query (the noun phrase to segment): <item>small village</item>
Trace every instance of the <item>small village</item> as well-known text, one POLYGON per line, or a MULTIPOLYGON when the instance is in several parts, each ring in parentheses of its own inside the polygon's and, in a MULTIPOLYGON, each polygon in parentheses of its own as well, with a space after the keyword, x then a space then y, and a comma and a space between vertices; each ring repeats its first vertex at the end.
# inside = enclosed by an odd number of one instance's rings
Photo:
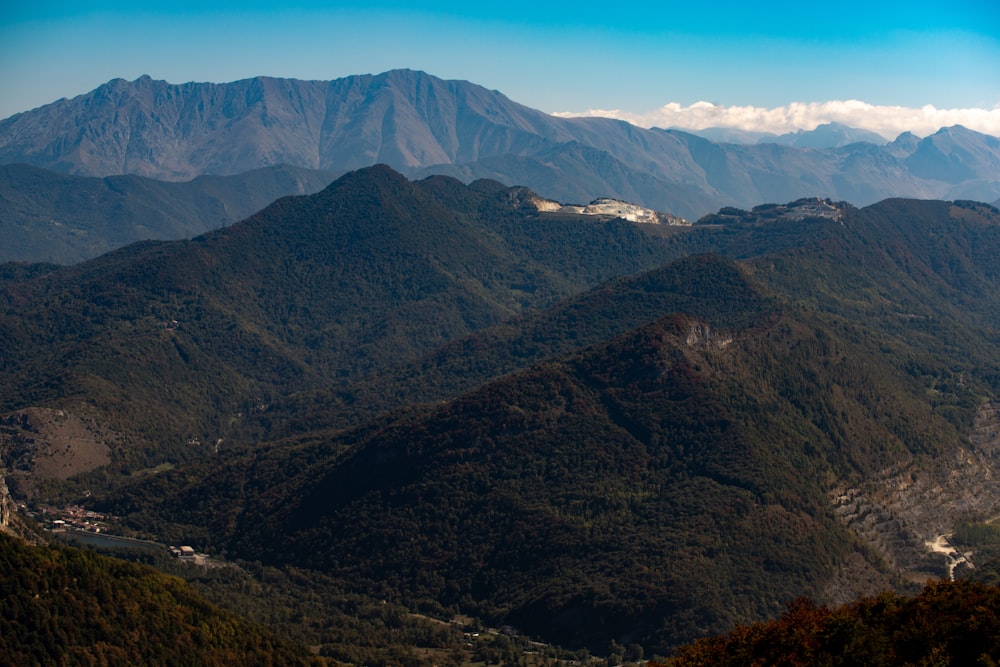
POLYGON ((32 515, 40 524, 51 530, 64 530, 69 529, 94 533, 106 533, 109 522, 116 521, 117 517, 86 509, 78 505, 70 505, 60 508, 47 505, 40 505, 32 515))
POLYGON ((130 545, 147 549, 154 547, 165 549, 180 562, 206 567, 219 566, 225 564, 208 555, 196 552, 194 548, 188 545, 176 546, 168 546, 152 541, 117 535, 112 527, 118 520, 116 516, 93 511, 77 505, 70 505, 60 508, 42 504, 33 512, 28 511, 27 507, 21 507, 50 532, 57 535, 69 533, 74 537, 84 535, 100 536, 104 540, 112 541, 126 547, 130 545))

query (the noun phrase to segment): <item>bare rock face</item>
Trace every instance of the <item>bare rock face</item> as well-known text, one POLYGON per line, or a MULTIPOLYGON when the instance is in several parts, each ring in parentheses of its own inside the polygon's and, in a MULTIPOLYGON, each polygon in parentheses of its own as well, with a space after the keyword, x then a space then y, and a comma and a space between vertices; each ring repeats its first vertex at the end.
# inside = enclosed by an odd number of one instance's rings
POLYGON ((29 521, 25 519, 19 511, 16 503, 9 491, 4 476, 0 473, 0 533, 19 538, 31 544, 39 544, 44 541, 41 536, 37 527, 29 521))
POLYGON ((891 568, 887 575, 920 586, 929 579, 951 577, 957 567, 975 567, 975 554, 964 554, 950 544, 949 538, 958 522, 974 517, 993 517, 1000 514, 1000 412, 1000 406, 987 402, 979 409, 966 446, 955 451, 951 457, 938 460, 936 471, 917 470, 915 463, 904 463, 883 470, 862 488, 839 489, 832 499, 837 515, 891 568))
POLYGON ((10 494, 3 476, 0 476, 0 531, 4 532, 8 532, 14 516, 16 515, 16 505, 10 494))

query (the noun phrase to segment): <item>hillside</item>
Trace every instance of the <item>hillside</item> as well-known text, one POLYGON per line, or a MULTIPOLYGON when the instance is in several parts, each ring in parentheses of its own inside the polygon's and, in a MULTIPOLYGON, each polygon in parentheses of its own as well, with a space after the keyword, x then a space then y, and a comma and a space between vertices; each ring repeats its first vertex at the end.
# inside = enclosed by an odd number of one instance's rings
POLYGON ((773 248, 741 262, 696 256, 638 277, 615 281, 540 314, 475 335, 424 360, 421 375, 513 372, 443 402, 398 411, 351 430, 304 432, 244 457, 179 470, 115 493, 100 506, 124 516, 134 530, 187 537, 228 556, 311 569, 412 607, 471 613, 563 645, 605 650, 611 640, 663 652, 698 636, 779 614, 786 601, 805 594, 832 603, 949 574, 948 559, 925 545, 970 517, 995 516, 1000 500, 992 480, 1000 463, 1000 439, 986 437, 1000 380, 995 316, 1000 219, 990 208, 897 200, 831 218, 784 215, 797 207, 765 209, 697 230, 748 252, 755 243, 773 248))
MULTIPOLYGON (((0 121, 0 163, 26 163, 60 172, 90 176, 131 174, 168 180, 187 180, 204 174, 229 175, 280 164, 339 172, 384 163, 413 177, 447 173, 468 182, 482 177, 530 187, 546 197, 568 203, 585 203, 599 197, 612 197, 693 219, 728 205, 746 207, 816 195, 862 206, 892 196, 993 201, 1000 193, 1000 140, 955 125, 920 140, 907 132, 889 144, 857 142, 830 148, 809 147, 815 133, 787 140, 809 146, 723 144, 677 130, 645 129, 605 118, 557 118, 513 102, 500 93, 463 81, 446 81, 421 72, 395 70, 376 75, 357 75, 328 82, 260 77, 222 84, 194 83, 172 84, 143 77, 131 82, 117 79, 75 99, 65 99, 0 121)), ((827 134, 859 135, 831 127, 827 134)))
POLYGON ((878 665, 887 667, 920 664, 946 664, 953 665, 994 664, 1000 656, 1000 596, 996 587, 941 582, 927 586, 918 596, 910 598, 888 593, 833 609, 817 607, 806 600, 796 601, 780 619, 770 623, 739 627, 727 636, 703 640, 681 650, 679 655, 664 664, 670 667, 732 666, 752 664, 791 665, 878 665))
POLYGON ((483 182, 471 188, 441 176, 414 183, 383 166, 348 174, 315 195, 282 199, 245 221, 189 241, 136 244, 78 265, 57 270, 9 265, 1 294, 0 406, 4 412, 33 407, 59 408, 80 418, 100 421, 99 431, 110 433, 111 458, 125 467, 144 466, 158 450, 182 458, 209 450, 221 440, 230 446, 279 435, 288 415, 275 415, 268 407, 285 396, 322 387, 335 395, 354 382, 416 358, 435 347, 610 278, 652 267, 668 259, 670 250, 629 223, 588 216, 547 216, 521 204, 525 192, 483 182))
POLYGON ((730 207, 691 226, 664 228, 537 209, 532 192, 481 180, 468 186, 445 176, 410 182, 384 165, 349 173, 316 195, 284 198, 249 219, 190 241, 137 244, 72 267, 5 265, 0 299, 4 461, 12 489, 82 502, 121 517, 120 529, 298 573, 316 572, 349 594, 450 617, 459 612, 569 647, 605 651, 613 641, 667 652, 685 641, 778 614, 788 600, 805 594, 832 603, 969 569, 926 545, 997 514, 998 423, 1000 294, 1000 212, 984 204, 889 200, 863 209, 814 198, 742 211, 730 207), (56 475, 29 486, 46 468, 38 463, 73 424, 75 436, 106 443, 111 464, 61 483, 56 475))
POLYGON ((184 183, 166 182, 135 176, 81 177, 57 173, 23 164, 0 166, 0 263, 12 261, 73 264, 138 241, 190 238, 245 218, 283 196, 315 193, 327 185, 335 178, 331 173, 281 166, 264 168, 234 176, 202 176, 184 183))
POLYGON ((169 665, 188 664, 211 665, 325 665, 328 661, 310 655, 306 647, 287 643, 264 629, 208 603, 184 582, 149 568, 67 547, 31 546, 0 532, 0 592, 5 602, 0 618, 0 663, 15 665, 90 665, 169 665))

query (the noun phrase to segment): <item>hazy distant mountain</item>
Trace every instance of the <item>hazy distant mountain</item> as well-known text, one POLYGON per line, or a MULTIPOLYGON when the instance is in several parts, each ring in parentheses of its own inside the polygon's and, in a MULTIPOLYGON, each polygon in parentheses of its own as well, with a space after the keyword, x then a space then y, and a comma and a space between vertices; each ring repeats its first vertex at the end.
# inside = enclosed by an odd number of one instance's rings
POLYGON ((775 138, 779 135, 771 132, 754 131, 742 130, 737 128, 719 127, 712 127, 697 130, 678 128, 668 128, 688 132, 715 142, 724 143, 754 144, 764 142, 775 138))
POLYGON ((307 81, 261 77, 222 84, 192 83, 173 85, 144 76, 132 82, 117 79, 73 100, 64 100, 0 121, 0 161, 25 162, 69 173, 101 176, 129 173, 164 179, 187 179, 203 174, 233 174, 269 165, 284 164, 337 171, 384 163, 403 168, 476 160, 483 156, 525 151, 545 140, 571 140, 558 119, 516 104, 497 93, 460 81, 445 81, 417 72, 399 69, 376 76, 364 75, 329 81, 307 81))
MULTIPOLYGON (((614 197, 694 219, 725 205, 748 206, 815 195, 864 205, 892 196, 992 201, 1000 195, 997 139, 959 128, 916 142, 894 142, 884 147, 864 142, 822 149, 793 146, 718 144, 690 133, 639 128, 620 121, 598 118, 557 118, 515 103, 501 94, 464 81, 445 81, 420 72, 398 70, 376 75, 358 75, 332 81, 307 81, 261 77, 223 84, 190 83, 174 85, 144 77, 132 82, 117 79, 77 98, 59 101, 0 121, 0 163, 24 162, 63 172, 97 177, 128 173, 173 180, 205 174, 233 174, 279 163, 338 172, 382 162, 411 175, 441 172, 530 186, 544 196, 569 203, 583 203, 599 197, 614 197)), ((812 146, 857 142, 857 130, 832 125, 785 139, 812 146)))
POLYGON ((942 129, 918 143, 915 150, 904 160, 910 172, 921 178, 949 183, 967 198, 977 199, 969 190, 975 189, 977 184, 987 181, 994 181, 1000 173, 1000 138, 979 134, 958 125, 942 129))
POLYGON ((766 143, 774 143, 802 148, 824 149, 837 148, 861 141, 881 145, 888 143, 877 133, 844 125, 836 122, 818 125, 814 130, 801 130, 780 135, 768 132, 747 131, 734 128, 715 127, 698 130, 687 130, 691 133, 721 143, 753 144, 766 143))
POLYGON ((761 139, 756 143, 773 142, 803 148, 824 149, 841 147, 860 142, 865 142, 877 145, 883 145, 887 143, 884 137, 874 132, 851 127, 838 123, 829 123, 820 125, 812 130, 802 130, 777 136, 773 138, 761 139))
POLYGON ((165 182, 132 175, 112 176, 101 178, 66 175, 23 164, 0 166, 0 261, 54 262, 60 264, 73 264, 139 240, 168 240, 192 237, 244 218, 282 196, 315 193, 334 179, 334 173, 284 166, 268 167, 233 176, 200 176, 189 182, 165 182))
POLYGON ((886 145, 887 152, 894 157, 900 158, 904 158, 915 152, 921 141, 922 140, 911 132, 903 132, 893 141, 886 145))

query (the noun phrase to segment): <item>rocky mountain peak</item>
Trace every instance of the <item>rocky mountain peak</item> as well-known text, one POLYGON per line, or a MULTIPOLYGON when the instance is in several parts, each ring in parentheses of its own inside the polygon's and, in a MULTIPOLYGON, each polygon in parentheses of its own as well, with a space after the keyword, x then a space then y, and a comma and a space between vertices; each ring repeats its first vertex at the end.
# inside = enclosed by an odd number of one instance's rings
POLYGON ((549 199, 577 202, 606 197, 694 219, 728 204, 750 207, 763 201, 787 201, 813 193, 862 206, 891 196, 992 201, 1000 194, 1000 140, 954 126, 919 142, 905 135, 888 144, 878 135, 832 123, 791 135, 759 137, 767 143, 746 144, 718 143, 686 132, 645 129, 607 118, 558 118, 519 104, 499 93, 466 81, 444 80, 416 70, 394 70, 324 81, 260 77, 227 83, 169 83, 144 76, 130 82, 118 78, 85 95, 0 120, 0 163, 22 162, 70 174, 97 176, 132 174, 180 182, 203 174, 230 175, 281 164, 343 172, 382 162, 411 176, 446 174, 467 182, 483 177, 528 186, 549 199))

